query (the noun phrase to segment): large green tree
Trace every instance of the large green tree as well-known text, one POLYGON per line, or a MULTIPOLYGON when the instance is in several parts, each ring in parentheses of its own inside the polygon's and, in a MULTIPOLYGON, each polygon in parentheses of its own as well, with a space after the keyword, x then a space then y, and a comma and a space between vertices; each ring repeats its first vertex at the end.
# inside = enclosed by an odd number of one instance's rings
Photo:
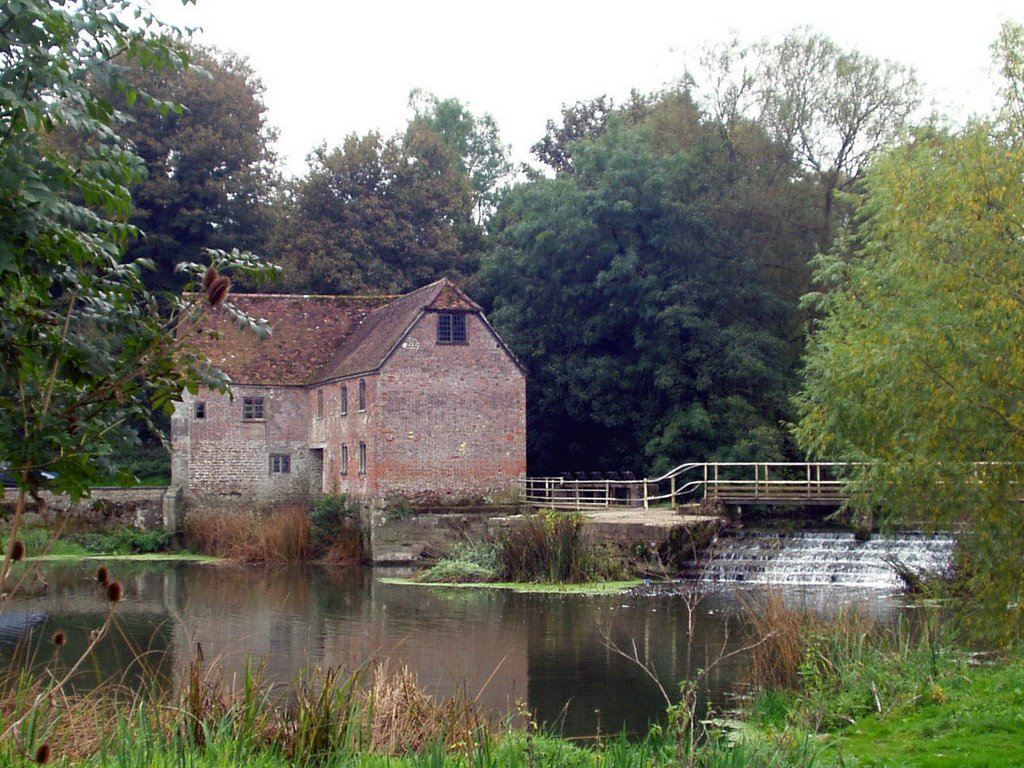
POLYGON ((790 209, 774 204, 794 191, 781 183, 769 194, 769 180, 759 175, 762 162, 730 155, 714 125, 706 123, 686 92, 666 94, 647 106, 648 118, 638 124, 610 115, 596 138, 571 142, 571 171, 519 186, 508 195, 495 220, 496 248, 482 266, 494 322, 529 368, 529 458, 532 472, 590 469, 658 470, 686 460, 780 458, 786 453, 784 429, 789 375, 800 348, 787 340, 786 308, 762 281, 763 261, 770 252, 810 251, 803 226, 787 232, 777 219, 790 209))
POLYGON ((269 209, 277 182, 274 155, 270 147, 275 134, 267 124, 262 83, 245 60, 234 55, 194 45, 185 46, 189 67, 153 69, 138 61, 130 63, 128 74, 136 89, 175 107, 156 110, 143 100, 112 97, 130 119, 119 130, 145 164, 146 176, 132 185, 133 211, 131 222, 145 234, 128 245, 129 257, 150 259, 157 269, 146 277, 147 285, 161 289, 180 286, 181 278, 175 274, 176 264, 197 260, 206 248, 263 250, 270 230, 269 209))
POLYGON ((1007 26, 997 47, 1007 79, 1007 105, 996 123, 975 123, 958 133, 922 132, 914 141, 879 160, 868 173, 856 223, 839 250, 818 259, 816 272, 823 291, 814 297, 827 313, 808 350, 797 435, 802 446, 815 457, 850 461, 854 508, 903 522, 926 521, 943 527, 964 525, 965 565, 977 598, 997 612, 1002 627, 1019 634, 1024 624, 1024 513, 1019 496, 1024 476, 1024 247, 1024 150, 1020 96, 1024 37, 1019 26, 1007 26))
POLYGON ((757 123, 778 146, 777 169, 784 172, 795 157, 820 188, 820 230, 818 247, 823 250, 830 248, 837 214, 837 196, 855 187, 873 156, 900 139, 920 101, 920 88, 913 70, 895 62, 876 59, 855 50, 842 48, 825 35, 804 28, 793 31, 777 42, 763 41, 746 46, 735 40, 706 48, 698 67, 687 73, 687 81, 693 83, 704 106, 717 122, 727 143, 749 120, 757 123))
POLYGON ((275 229, 272 248, 286 270, 282 288, 342 293, 377 292, 405 292, 445 275, 459 280, 475 272, 482 247, 481 229, 473 220, 473 193, 457 157, 437 132, 414 122, 403 136, 384 138, 378 133, 350 136, 336 149, 318 148, 311 157, 309 173, 294 183, 275 229))
MULTIPOLYGON (((168 408, 185 387, 223 386, 224 380, 190 349, 187 336, 174 337, 175 327, 226 301, 229 278, 194 264, 190 269, 198 292, 189 298, 168 296, 160 300, 143 286, 141 263, 123 260, 124 249, 137 230, 127 222, 131 214, 130 187, 141 178, 145 165, 119 133, 125 117, 105 94, 116 93, 131 99, 151 100, 130 81, 125 63, 167 68, 187 66, 188 55, 173 46, 169 30, 128 2, 117 0, 80 0, 72 5, 56 0, 20 0, 0 6, 0 449, 6 472, 19 484, 15 521, 0 576, 1 592, 27 494, 36 494, 47 470, 58 473, 50 487, 80 497, 105 470, 104 458, 134 438, 130 424, 148 420, 154 408, 168 408)), ((215 254, 215 267, 262 271, 258 261, 243 254, 215 254)))

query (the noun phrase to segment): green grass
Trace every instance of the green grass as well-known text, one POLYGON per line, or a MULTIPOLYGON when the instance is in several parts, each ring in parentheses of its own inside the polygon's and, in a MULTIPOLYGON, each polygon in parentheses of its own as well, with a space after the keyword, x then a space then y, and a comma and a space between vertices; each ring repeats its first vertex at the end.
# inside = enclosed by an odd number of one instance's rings
POLYGON ((531 583, 509 582, 467 583, 421 582, 406 578, 386 577, 378 579, 381 583, 409 586, 463 589, 501 589, 524 593, 551 593, 591 595, 617 593, 644 583, 639 579, 583 583, 551 583, 543 582, 531 583))
POLYGON ((985 768, 999 766, 1024 766, 1024 662, 1018 660, 988 668, 965 668, 958 674, 947 676, 930 686, 925 685, 915 702, 899 709, 863 719, 835 738, 832 747, 837 755, 841 755, 845 766, 861 766, 865 768, 938 768, 943 765, 961 768, 985 768))

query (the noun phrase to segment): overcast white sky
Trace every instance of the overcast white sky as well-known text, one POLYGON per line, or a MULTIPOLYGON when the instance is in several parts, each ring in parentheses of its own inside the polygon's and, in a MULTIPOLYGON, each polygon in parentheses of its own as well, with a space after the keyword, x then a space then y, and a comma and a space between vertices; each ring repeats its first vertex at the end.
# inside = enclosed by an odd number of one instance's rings
POLYGON ((695 66, 702 44, 727 40, 734 33, 744 40, 777 39, 797 26, 809 26, 848 48, 913 66, 938 111, 957 117, 988 111, 995 99, 989 48, 1004 20, 1024 21, 1021 1, 981 0, 945 4, 902 0, 846 2, 820 0, 698 1, 519 0, 501 3, 471 0, 204 0, 183 7, 180 0, 150 0, 159 18, 181 25, 202 28, 198 40, 246 56, 264 81, 270 122, 281 132, 277 149, 287 173, 303 174, 306 154, 321 141, 334 147, 348 134, 380 130, 386 134, 402 129, 409 117, 408 92, 418 86, 442 98, 457 97, 476 114, 492 113, 516 160, 529 160, 529 147, 544 134, 546 120, 558 117, 561 106, 605 94, 619 100, 631 90, 652 91, 680 77, 687 62, 695 66))

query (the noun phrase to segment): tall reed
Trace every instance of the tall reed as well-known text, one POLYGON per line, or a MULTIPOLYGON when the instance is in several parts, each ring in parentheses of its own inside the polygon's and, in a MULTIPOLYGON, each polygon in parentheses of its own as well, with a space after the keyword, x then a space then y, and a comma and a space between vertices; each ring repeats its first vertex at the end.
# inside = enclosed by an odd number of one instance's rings
POLYGON ((308 511, 300 505, 289 505, 276 508, 269 512, 229 511, 193 513, 186 517, 183 527, 186 546, 206 554, 246 562, 277 563, 294 562, 308 558, 312 552, 308 511))

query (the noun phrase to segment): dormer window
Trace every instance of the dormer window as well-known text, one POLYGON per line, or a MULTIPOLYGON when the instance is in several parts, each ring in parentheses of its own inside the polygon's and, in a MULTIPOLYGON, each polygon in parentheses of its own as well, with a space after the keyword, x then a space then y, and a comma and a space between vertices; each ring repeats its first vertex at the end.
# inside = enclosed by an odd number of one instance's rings
POLYGON ((437 337, 437 344, 466 344, 468 340, 467 333, 466 314, 461 312, 442 312, 438 314, 437 337))

